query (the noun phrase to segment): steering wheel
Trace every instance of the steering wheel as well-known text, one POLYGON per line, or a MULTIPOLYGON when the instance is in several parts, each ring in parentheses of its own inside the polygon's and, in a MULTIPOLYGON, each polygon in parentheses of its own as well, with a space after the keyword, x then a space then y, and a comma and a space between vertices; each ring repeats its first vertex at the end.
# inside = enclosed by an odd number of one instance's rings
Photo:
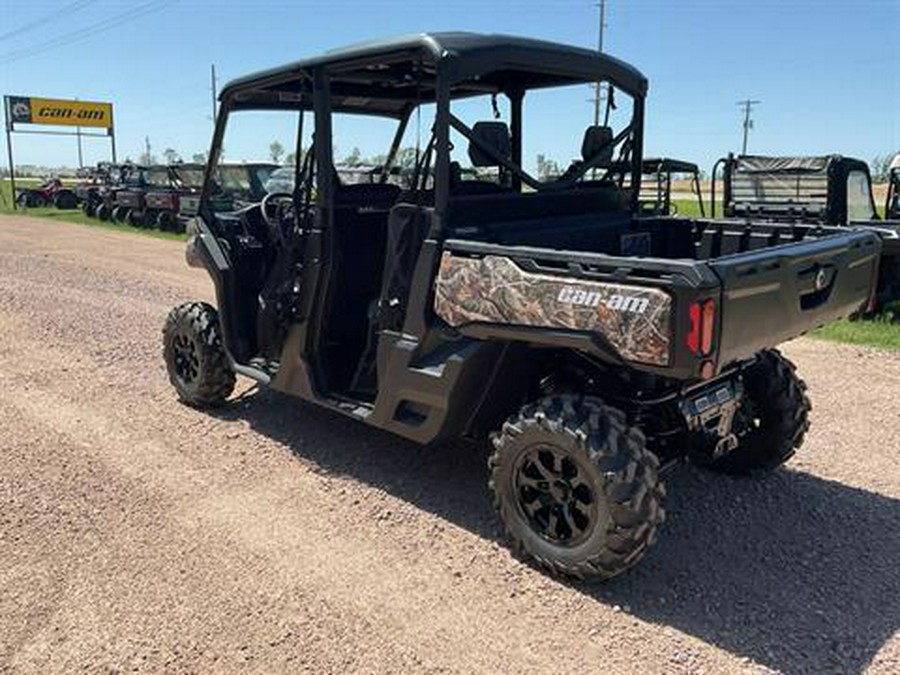
POLYGON ((260 209, 262 217, 267 226, 269 231, 276 237, 279 242, 283 242, 284 238, 282 227, 282 223, 286 215, 293 207, 293 197, 290 193, 282 192, 274 192, 266 195, 260 203, 260 209))

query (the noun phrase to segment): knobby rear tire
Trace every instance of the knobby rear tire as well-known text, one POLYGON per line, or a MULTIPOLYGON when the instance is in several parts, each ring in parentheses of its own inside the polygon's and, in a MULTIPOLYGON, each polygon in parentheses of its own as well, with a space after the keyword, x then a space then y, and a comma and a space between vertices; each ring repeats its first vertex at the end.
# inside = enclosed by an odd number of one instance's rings
POLYGON ((606 580, 624 572, 641 560, 656 539, 658 529, 665 519, 665 487, 658 474, 659 463, 655 455, 646 449, 644 435, 638 428, 628 426, 624 413, 594 397, 575 395, 554 395, 525 406, 507 420, 493 438, 494 449, 489 460, 489 484, 494 504, 514 553, 554 574, 581 579, 606 580), (581 539, 573 545, 552 541, 538 531, 521 507, 522 490, 531 489, 517 484, 516 471, 524 454, 546 446, 577 464, 597 503, 598 517, 585 528, 581 539))

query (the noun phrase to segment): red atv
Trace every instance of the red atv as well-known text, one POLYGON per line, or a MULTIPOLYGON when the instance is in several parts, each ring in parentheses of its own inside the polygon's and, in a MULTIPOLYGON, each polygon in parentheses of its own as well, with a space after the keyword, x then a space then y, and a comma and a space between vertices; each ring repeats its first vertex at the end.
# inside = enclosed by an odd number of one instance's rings
POLYGON ((22 208, 40 207, 52 205, 61 209, 75 209, 79 205, 75 193, 70 189, 64 187, 61 180, 57 177, 51 177, 36 188, 23 188, 17 190, 16 204, 22 208))

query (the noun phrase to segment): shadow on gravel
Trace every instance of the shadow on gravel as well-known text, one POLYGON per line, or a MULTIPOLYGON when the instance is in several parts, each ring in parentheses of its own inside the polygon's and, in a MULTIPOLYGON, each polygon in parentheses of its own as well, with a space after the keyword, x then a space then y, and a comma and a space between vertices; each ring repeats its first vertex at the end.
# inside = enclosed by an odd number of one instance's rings
MULTIPOLYGON (((900 501, 786 469, 762 479, 734 479, 682 466, 668 474, 668 518, 655 549, 631 573, 603 585, 572 585, 580 592, 652 622, 672 626, 730 652, 784 672, 861 672, 900 625, 900 501)), ((486 454, 482 448, 461 444, 438 448, 425 448, 265 390, 247 397, 217 412, 222 419, 247 421, 253 429, 290 447, 294 454, 329 473, 345 475, 377 487, 487 539, 496 540, 501 536, 487 494, 486 454)))

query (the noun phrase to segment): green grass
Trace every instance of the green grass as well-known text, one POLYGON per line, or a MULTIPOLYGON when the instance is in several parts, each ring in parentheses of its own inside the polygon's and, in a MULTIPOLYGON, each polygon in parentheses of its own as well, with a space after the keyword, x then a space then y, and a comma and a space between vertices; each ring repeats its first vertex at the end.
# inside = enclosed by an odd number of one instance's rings
MULTIPOLYGON (((700 217, 701 215, 699 204, 696 199, 673 199, 672 202, 676 208, 678 216, 696 217, 700 217)), ((706 217, 710 217, 709 204, 704 200, 704 205, 706 212, 706 217)))
MULTIPOLYGON (((54 207, 44 207, 14 210, 11 195, 11 185, 8 179, 3 179, 0 183, 0 214, 16 215, 40 218, 48 220, 67 222, 109 230, 142 235, 160 239, 175 240, 185 240, 185 235, 163 232, 153 229, 146 229, 136 228, 129 225, 100 221, 99 219, 86 217, 80 209, 70 210, 61 210, 54 207)), ((17 187, 36 185, 41 182, 37 180, 17 179, 16 183, 17 187)))
POLYGON ((885 320, 876 319, 872 321, 860 321, 856 322, 842 321, 825 327, 811 333, 811 337, 831 341, 878 348, 888 350, 900 350, 900 323, 891 323, 885 320))

